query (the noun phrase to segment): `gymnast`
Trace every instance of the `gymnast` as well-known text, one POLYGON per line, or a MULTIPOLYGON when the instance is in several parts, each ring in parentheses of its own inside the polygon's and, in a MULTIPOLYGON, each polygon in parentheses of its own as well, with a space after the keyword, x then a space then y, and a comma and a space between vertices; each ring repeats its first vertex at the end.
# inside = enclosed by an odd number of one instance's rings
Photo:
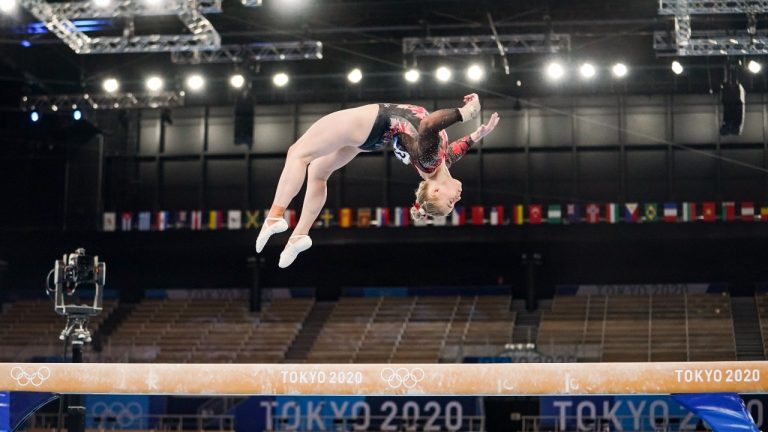
POLYGON ((312 243, 308 233, 323 207, 327 197, 327 180, 334 171, 346 165, 360 152, 377 150, 392 145, 396 156, 404 163, 413 165, 423 180, 416 191, 416 200, 410 210, 411 217, 416 220, 449 214, 461 198, 462 184, 451 176, 448 168, 465 154, 471 146, 479 141, 495 128, 499 120, 498 113, 493 113, 488 122, 469 135, 450 143, 444 129, 458 122, 465 122, 476 118, 481 108, 477 93, 464 96, 462 108, 443 109, 430 113, 421 106, 398 104, 372 104, 331 113, 318 120, 288 149, 286 161, 278 183, 273 203, 256 240, 256 252, 260 253, 271 235, 285 231, 289 226, 282 216, 290 202, 299 192, 307 174, 308 178, 304 202, 298 223, 280 256, 279 267, 284 268, 290 265, 300 253, 311 247, 312 243))

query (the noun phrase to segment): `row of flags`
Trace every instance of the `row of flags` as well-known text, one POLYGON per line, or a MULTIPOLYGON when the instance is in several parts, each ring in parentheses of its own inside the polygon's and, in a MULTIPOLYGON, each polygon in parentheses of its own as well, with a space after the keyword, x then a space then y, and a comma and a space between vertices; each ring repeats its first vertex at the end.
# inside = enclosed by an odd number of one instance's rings
MULTIPOLYGON (((427 226, 495 225, 611 223, 697 222, 768 221, 768 206, 757 208, 752 201, 737 203, 731 201, 722 203, 708 202, 659 203, 555 204, 511 205, 509 219, 503 205, 458 207, 449 216, 435 218, 428 221, 411 221, 409 207, 343 208, 336 211, 325 208, 314 225, 318 227, 384 227, 427 226)), ((233 210, 225 211, 213 210, 209 211, 143 212, 104 212, 102 231, 160 231, 186 229, 196 230, 247 229, 256 229, 260 228, 269 210, 233 210)), ((291 227, 296 225, 298 218, 296 211, 290 209, 285 212, 284 217, 291 227)))

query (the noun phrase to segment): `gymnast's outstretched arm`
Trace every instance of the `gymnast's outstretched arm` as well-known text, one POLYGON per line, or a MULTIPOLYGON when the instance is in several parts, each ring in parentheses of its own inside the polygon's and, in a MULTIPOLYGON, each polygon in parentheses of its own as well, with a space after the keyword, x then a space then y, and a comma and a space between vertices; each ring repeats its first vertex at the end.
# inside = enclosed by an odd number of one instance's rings
POLYGON ((491 117, 487 123, 481 126, 471 134, 463 137, 449 144, 447 148, 446 159, 447 166, 449 167, 464 156, 473 145, 481 140, 493 130, 498 123, 499 119, 498 113, 493 113, 491 117))

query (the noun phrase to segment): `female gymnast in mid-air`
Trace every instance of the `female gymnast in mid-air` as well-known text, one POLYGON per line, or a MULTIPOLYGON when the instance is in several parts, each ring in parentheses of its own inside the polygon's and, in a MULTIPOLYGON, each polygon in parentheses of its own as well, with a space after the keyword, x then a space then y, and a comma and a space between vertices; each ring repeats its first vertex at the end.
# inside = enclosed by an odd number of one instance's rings
POLYGON ((286 161, 279 180, 273 203, 257 238, 256 251, 260 253, 271 235, 285 231, 289 228, 283 215, 290 202, 298 193, 308 175, 305 197, 299 220, 280 257, 279 267, 284 268, 290 265, 300 253, 311 247, 312 243, 308 233, 323 207, 327 197, 327 180, 333 172, 347 164, 360 152, 378 150, 392 144, 396 155, 403 163, 413 165, 423 180, 416 191, 416 200, 410 210, 412 218, 418 220, 431 216, 445 216, 451 212, 455 203, 461 199, 462 184, 449 173, 450 166, 462 157, 471 147, 494 129, 499 121, 498 113, 493 113, 488 122, 469 135, 450 143, 444 129, 458 122, 466 122, 478 116, 480 109, 479 97, 475 94, 464 96, 464 106, 460 108, 443 109, 430 113, 421 106, 397 104, 372 104, 331 113, 318 120, 288 149, 286 161))

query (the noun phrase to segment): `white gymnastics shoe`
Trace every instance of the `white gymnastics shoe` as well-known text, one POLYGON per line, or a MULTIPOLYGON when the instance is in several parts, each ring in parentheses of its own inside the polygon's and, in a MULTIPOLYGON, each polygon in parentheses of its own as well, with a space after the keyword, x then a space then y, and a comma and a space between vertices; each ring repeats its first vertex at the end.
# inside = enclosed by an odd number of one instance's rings
POLYGON ((282 218, 276 218, 268 217, 263 224, 256 241, 256 252, 259 253, 263 250, 268 240, 272 235, 286 231, 288 228, 288 223, 282 218))
POLYGON ((279 266, 281 268, 285 268, 291 265, 300 253, 308 249, 312 246, 312 239, 307 235, 296 235, 290 237, 288 242, 285 248, 280 255, 279 266))

